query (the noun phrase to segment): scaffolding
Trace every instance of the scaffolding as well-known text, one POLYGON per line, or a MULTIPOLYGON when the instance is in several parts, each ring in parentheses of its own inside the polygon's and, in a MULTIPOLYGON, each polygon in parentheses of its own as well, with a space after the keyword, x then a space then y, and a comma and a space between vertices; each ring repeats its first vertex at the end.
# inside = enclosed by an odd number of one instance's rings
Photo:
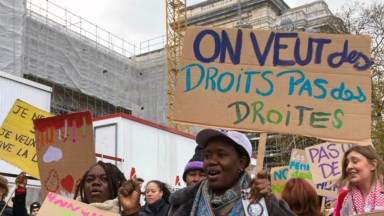
POLYGON ((27 16, 25 35, 23 76, 27 79, 52 87, 51 108, 51 113, 58 115, 81 111, 90 110, 95 117, 121 112, 129 114, 165 125, 166 121, 166 103, 156 98, 164 88, 164 97, 166 97, 165 58, 165 35, 135 44, 130 43, 124 39, 119 37, 58 5, 48 0, 45 5, 36 5, 30 0, 26 0, 26 12, 27 16), (55 69, 57 61, 62 61, 63 56, 58 60, 53 61, 51 56, 58 55, 51 50, 63 50, 59 52, 68 52, 68 48, 54 46, 58 44, 61 45, 68 42, 71 53, 65 53, 65 60, 69 61, 75 75, 69 78, 68 68, 59 67, 55 69), (82 77, 98 76, 100 79, 86 82, 78 80, 82 77), (89 85, 89 82, 98 83, 91 89, 84 91, 84 85, 89 85), (96 53, 90 61, 88 56, 83 55, 88 51, 96 53), (164 78, 159 75, 154 78, 153 73, 164 70, 164 78), (144 83, 150 86, 160 86, 156 89, 147 86, 143 87, 138 83, 144 83), (67 80, 74 80, 73 84, 60 80, 61 76, 67 80), (61 70, 68 74, 64 76, 59 74, 57 70, 61 70), (60 35, 61 39, 52 39, 52 37, 60 35), (100 56, 106 61, 100 64, 100 56), (164 114, 164 122, 158 116, 164 114), (86 64, 94 66, 85 68, 86 64), (163 82, 165 87, 158 85, 163 82), (72 58, 67 54, 74 54, 72 58), (52 45, 52 40, 56 43, 52 45), (88 58, 88 62, 83 60, 88 58), (108 93, 103 95, 103 91, 108 93))
POLYGON ((177 124, 172 121, 172 113, 173 103, 178 72, 180 71, 180 66, 182 47, 182 43, 187 25, 187 19, 186 10, 183 9, 186 7, 186 0, 165 0, 166 4, 166 19, 167 53, 167 69, 168 111, 168 127, 173 128, 177 130, 185 132, 190 133, 190 126, 181 124, 177 124))

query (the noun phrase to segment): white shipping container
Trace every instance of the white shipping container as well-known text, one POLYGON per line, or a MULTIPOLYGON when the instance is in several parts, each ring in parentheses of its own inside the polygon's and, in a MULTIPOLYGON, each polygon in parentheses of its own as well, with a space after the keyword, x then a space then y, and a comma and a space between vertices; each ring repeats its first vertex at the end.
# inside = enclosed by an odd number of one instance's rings
MULTIPOLYGON (((51 96, 52 88, 29 80, 0 71, 0 125, 1 125, 17 99, 19 99, 27 103, 47 112, 50 112, 51 104, 51 96)), ((27 188, 29 192, 27 197, 26 204, 29 205, 35 201, 42 201, 40 186, 40 181, 36 180, 29 180, 27 188)), ((11 185, 15 183, 15 178, 10 176, 19 174, 21 170, 14 166, 0 159, 0 173, 7 175, 6 177, 11 185)))
POLYGON ((193 135, 187 134, 135 117, 125 114, 120 113, 101 117, 94 118, 93 124, 94 128, 95 143, 96 153, 114 157, 125 160, 121 162, 116 162, 116 160, 110 160, 102 159, 106 162, 111 162, 116 164, 120 168, 127 178, 134 176, 143 178, 147 182, 151 180, 160 180, 170 185, 175 189, 186 186, 182 178, 185 166, 193 156, 196 145, 193 135))

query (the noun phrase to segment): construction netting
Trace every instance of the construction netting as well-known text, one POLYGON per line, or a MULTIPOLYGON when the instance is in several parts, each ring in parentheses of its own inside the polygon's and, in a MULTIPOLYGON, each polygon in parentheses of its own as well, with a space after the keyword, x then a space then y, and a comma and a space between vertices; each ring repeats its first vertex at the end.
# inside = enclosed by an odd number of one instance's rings
POLYGON ((87 95, 96 97, 106 101, 116 106, 121 106, 132 111, 132 115, 160 124, 165 125, 167 113, 167 99, 166 90, 167 86, 165 53, 164 49, 153 52, 137 57, 134 56, 129 58, 113 51, 58 24, 37 14, 30 12, 32 15, 26 17, 25 25, 24 48, 24 59, 23 74, 30 74, 47 80, 82 92, 87 95))
POLYGON ((0 70, 14 75, 21 76, 23 57, 22 59, 23 51, 23 34, 25 22, 25 17, 26 11, 25 4, 25 0, 1 0, 0 3, 0 70))

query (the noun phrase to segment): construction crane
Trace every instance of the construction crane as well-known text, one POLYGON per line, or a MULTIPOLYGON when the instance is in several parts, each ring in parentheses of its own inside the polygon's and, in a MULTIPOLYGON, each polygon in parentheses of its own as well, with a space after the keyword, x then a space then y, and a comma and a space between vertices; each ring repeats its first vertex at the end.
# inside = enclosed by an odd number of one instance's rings
POLYGON ((179 131, 190 133, 190 126, 181 124, 177 124, 173 123, 171 118, 172 112, 176 81, 177 81, 177 76, 180 69, 180 64, 182 48, 182 40, 184 36, 187 25, 187 19, 186 0, 165 0, 166 4, 166 31, 167 43, 166 47, 167 53, 167 77, 168 111, 168 127, 173 128, 179 131))

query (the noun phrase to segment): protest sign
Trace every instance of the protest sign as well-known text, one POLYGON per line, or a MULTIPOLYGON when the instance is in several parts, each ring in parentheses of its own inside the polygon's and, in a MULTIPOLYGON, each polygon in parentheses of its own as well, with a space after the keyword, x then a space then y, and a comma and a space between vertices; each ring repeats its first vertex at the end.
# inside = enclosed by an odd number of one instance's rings
POLYGON ((92 121, 91 112, 82 112, 34 120, 36 132, 36 144, 38 163, 41 179, 43 198, 50 192, 57 193, 73 199, 76 187, 87 170, 96 163, 92 121))
POLYGON ((360 215, 363 216, 383 216, 384 215, 384 211, 379 211, 375 212, 370 212, 362 214, 360 215))
POLYGON ((353 215, 352 208, 352 198, 351 196, 343 206, 342 204, 342 209, 340 211, 340 216, 344 216, 353 215))
POLYGON ((289 166, 284 166, 282 167, 275 167, 271 169, 271 183, 272 193, 279 199, 281 199, 282 192, 284 188, 285 184, 287 180, 287 175, 289 166))
POLYGON ((306 157, 305 151, 303 150, 296 149, 292 149, 291 158, 288 170, 288 179, 291 178, 302 178, 306 180, 316 191, 318 195, 323 196, 335 198, 339 197, 338 196, 338 187, 331 185, 334 183, 330 182, 327 182, 315 184, 313 180, 313 174, 311 173, 310 166, 306 157))
POLYGON ((338 144, 328 142, 309 147, 305 149, 306 155, 307 160, 310 165, 314 183, 320 183, 338 179, 341 175, 342 169, 342 159, 345 152, 354 145, 348 144, 338 144))
POLYGON ((182 58, 176 86, 172 117, 174 122, 205 127, 254 132, 267 132, 304 135, 342 143, 355 143, 363 145, 370 145, 371 84, 370 63, 370 37, 361 35, 339 35, 299 32, 285 32, 262 30, 203 27, 189 27, 183 42, 182 58))
POLYGON ((64 215, 73 216, 82 216, 86 215, 93 216, 119 216, 120 214, 110 211, 101 209, 66 197, 55 194, 50 192, 47 196, 38 213, 38 216, 60 216, 64 215))
POLYGON ((0 159, 1 159, 19 168, 31 176, 39 179, 39 172, 37 163, 35 133, 33 122, 34 119, 49 117, 54 115, 46 112, 20 100, 16 100, 13 106, 1 126, 0 131, 0 159))

